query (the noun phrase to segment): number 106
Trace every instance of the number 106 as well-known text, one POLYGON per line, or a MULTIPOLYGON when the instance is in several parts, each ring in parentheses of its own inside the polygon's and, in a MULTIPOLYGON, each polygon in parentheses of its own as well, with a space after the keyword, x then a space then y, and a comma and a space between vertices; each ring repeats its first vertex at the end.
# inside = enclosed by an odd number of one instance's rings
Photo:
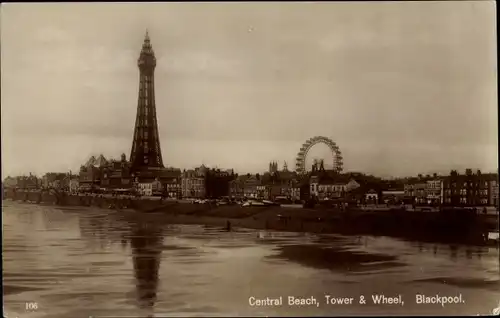
POLYGON ((26 310, 36 310, 38 309, 38 305, 37 302, 26 302, 25 306, 26 308, 26 310))

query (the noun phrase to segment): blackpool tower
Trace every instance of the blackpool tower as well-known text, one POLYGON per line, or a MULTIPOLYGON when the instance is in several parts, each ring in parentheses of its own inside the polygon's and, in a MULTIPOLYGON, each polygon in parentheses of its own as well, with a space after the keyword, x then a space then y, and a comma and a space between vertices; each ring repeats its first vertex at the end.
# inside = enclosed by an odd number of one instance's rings
POLYGON ((131 166, 131 170, 138 175, 147 175, 149 171, 161 170, 164 166, 163 165, 159 136, 156 112, 154 82, 154 72, 156 64, 156 60, 147 30, 138 61, 140 76, 137 111, 130 160, 131 166))

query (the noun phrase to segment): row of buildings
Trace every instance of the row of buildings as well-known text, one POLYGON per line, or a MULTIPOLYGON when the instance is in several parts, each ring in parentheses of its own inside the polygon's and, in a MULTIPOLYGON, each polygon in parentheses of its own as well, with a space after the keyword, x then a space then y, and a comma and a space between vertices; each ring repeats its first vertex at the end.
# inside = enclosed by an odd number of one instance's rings
POLYGON ((31 190, 47 188, 69 188, 75 190, 77 190, 79 186, 78 175, 72 175, 71 172, 65 173, 60 173, 50 172, 41 177, 38 177, 30 173, 28 176, 23 176, 11 177, 9 176, 3 180, 3 188, 15 188, 31 190))
POLYGON ((452 170, 448 176, 420 176, 416 178, 412 178, 404 184, 404 197, 412 199, 412 203, 419 204, 444 205, 461 206, 459 205, 482 206, 499 206, 498 174, 489 173, 483 174, 479 169, 475 172, 471 169, 466 169, 465 173, 461 174, 457 170, 452 170))
POLYGON ((281 170, 275 162, 269 164, 269 170, 261 174, 250 174, 238 175, 232 170, 211 169, 203 165, 194 169, 183 170, 172 168, 162 169, 155 180, 140 183, 130 170, 130 165, 123 153, 120 160, 108 160, 103 155, 93 156, 82 165, 78 174, 69 173, 47 173, 41 179, 33 175, 4 179, 3 187, 14 187, 26 189, 47 188, 62 188, 72 192, 120 190, 124 191, 133 189, 144 195, 161 195, 180 198, 210 198, 227 196, 238 198, 256 198, 272 200, 286 198, 293 201, 314 198, 318 200, 346 200, 364 204, 375 203, 402 203, 419 205, 486 206, 499 206, 498 174, 488 173, 466 169, 464 174, 453 170, 448 176, 431 175, 391 180, 385 180, 359 173, 348 173, 340 174, 324 169, 322 161, 313 163, 312 171, 305 175, 300 175, 287 169, 286 162, 281 170))

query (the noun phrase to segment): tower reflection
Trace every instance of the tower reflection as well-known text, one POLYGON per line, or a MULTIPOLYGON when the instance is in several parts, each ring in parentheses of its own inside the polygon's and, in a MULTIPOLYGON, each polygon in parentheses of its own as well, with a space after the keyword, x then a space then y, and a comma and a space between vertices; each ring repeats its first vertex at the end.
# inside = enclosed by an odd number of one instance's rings
POLYGON ((158 274, 162 250, 161 248, 163 241, 161 228, 157 225, 153 223, 141 222, 132 225, 131 235, 130 237, 135 277, 136 281, 136 287, 138 306, 142 309, 152 310, 156 302, 158 282, 159 280, 158 274))

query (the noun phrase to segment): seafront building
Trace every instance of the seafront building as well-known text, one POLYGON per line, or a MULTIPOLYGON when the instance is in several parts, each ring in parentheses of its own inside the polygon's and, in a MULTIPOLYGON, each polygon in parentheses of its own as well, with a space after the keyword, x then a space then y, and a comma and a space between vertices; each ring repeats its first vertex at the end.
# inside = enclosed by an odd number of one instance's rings
POLYGON ((498 205, 498 175, 494 174, 482 174, 480 170, 475 173, 470 169, 466 169, 465 174, 459 174, 457 171, 453 170, 448 177, 443 180, 444 198, 444 205, 468 205, 475 206, 498 205))
POLYGON ((104 167, 108 165, 108 162, 101 153, 98 161, 93 155, 80 167, 79 176, 79 185, 81 190, 85 191, 99 188, 101 184, 101 177, 103 177, 102 170, 104 167))
POLYGON ((157 178, 153 181, 137 182, 133 179, 129 163, 122 154, 121 160, 107 160, 104 156, 92 157, 83 164, 79 175, 68 173, 47 173, 41 178, 33 176, 7 177, 3 182, 3 188, 37 189, 50 188, 66 189, 72 192, 82 192, 91 189, 103 191, 117 189, 135 189, 142 195, 160 195, 179 198, 201 198, 226 196, 236 198, 251 198, 273 200, 286 199, 294 201, 311 199, 348 201, 359 204, 396 204, 460 206, 493 206, 499 208, 498 174, 474 172, 470 168, 461 174, 457 171, 453 171, 447 176, 430 175, 396 180, 384 180, 357 173, 338 174, 320 167, 307 175, 301 176, 287 170, 286 166, 281 170, 277 170, 274 164, 270 170, 260 174, 250 174, 238 175, 232 170, 211 169, 203 165, 196 168, 182 171, 172 168, 163 168, 171 175, 167 178, 157 178))
POLYGON ((29 176, 19 176, 13 177, 9 176, 4 179, 2 183, 3 187, 7 189, 8 188, 19 188, 31 190, 41 188, 43 185, 43 181, 42 179, 35 176, 30 173, 29 176))
POLYGON ((206 195, 205 180, 208 169, 206 166, 202 165, 194 169, 184 170, 181 177, 181 189, 182 197, 187 198, 205 198, 206 195))

